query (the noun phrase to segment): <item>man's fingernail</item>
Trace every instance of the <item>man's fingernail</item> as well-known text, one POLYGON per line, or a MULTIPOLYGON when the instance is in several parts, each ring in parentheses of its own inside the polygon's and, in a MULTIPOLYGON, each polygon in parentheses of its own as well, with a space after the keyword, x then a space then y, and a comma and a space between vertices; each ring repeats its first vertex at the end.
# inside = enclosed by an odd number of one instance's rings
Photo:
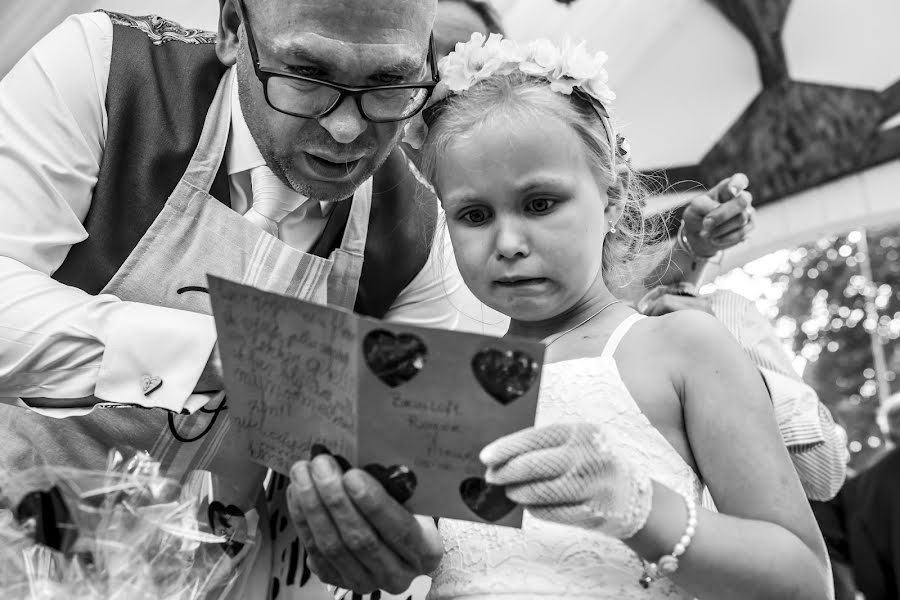
POLYGON ((361 472, 357 470, 353 470, 344 475, 343 483, 346 490, 351 496, 359 497, 366 493, 367 483, 361 472))
POLYGON ((312 461, 312 468, 313 474, 316 478, 323 479, 329 478, 338 473, 332 458, 325 456, 321 456, 312 461))
POLYGON ((736 198, 741 192, 742 190, 736 186, 729 186, 729 191, 731 194, 732 198, 736 198))
POLYGON ((302 473, 301 469, 306 471, 308 462, 304 461, 297 461, 292 467, 290 473, 290 478, 293 483, 298 483, 299 480, 302 473))

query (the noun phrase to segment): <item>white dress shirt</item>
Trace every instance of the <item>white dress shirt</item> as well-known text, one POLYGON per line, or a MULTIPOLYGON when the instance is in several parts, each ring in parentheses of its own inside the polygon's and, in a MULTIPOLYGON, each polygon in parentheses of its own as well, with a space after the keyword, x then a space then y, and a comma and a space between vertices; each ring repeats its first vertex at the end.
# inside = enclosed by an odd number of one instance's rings
MULTIPOLYGON (((106 14, 92 13, 70 17, 33 47, 0 83, 0 291, 0 401, 21 403, 20 398, 78 399, 93 395, 103 401, 193 411, 205 404, 207 397, 191 393, 214 347, 216 336, 212 316, 121 300, 111 295, 94 296, 51 279, 71 247, 89 236, 82 225, 89 209, 104 150, 108 125, 105 104, 114 28, 106 14), (147 399, 132 384, 145 374, 158 374, 166 383, 147 399)), ((468 293, 459 276, 447 235, 439 231, 426 265, 400 295, 385 318, 391 321, 451 329, 458 324, 457 295, 468 293)), ((233 209, 243 215, 252 201, 249 170, 264 163, 240 112, 235 86, 231 128, 225 156, 233 209)), ((324 227, 329 205, 307 201, 280 224, 280 239, 296 248, 307 252, 324 227)), ((63 402, 40 411, 58 417, 87 413, 90 409, 62 407, 63 402)))

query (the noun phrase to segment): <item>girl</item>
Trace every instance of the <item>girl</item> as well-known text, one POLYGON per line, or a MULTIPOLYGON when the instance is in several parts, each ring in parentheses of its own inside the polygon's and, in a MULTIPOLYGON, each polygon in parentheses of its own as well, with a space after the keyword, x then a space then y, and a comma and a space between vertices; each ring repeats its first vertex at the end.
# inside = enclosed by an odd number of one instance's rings
POLYGON ((482 451, 489 484, 506 486, 506 494, 527 508, 522 530, 440 520, 447 554, 435 575, 430 598, 726 598, 730 599, 829 598, 830 579, 823 542, 779 434, 763 381, 742 350, 717 321, 701 312, 687 311, 646 319, 616 300, 612 290, 628 282, 648 235, 635 179, 627 160, 627 145, 615 136, 605 108, 614 97, 606 86, 605 55, 590 56, 583 48, 538 41, 525 48, 496 36, 475 35, 440 64, 449 95, 431 109, 422 162, 443 203, 458 263, 466 283, 480 300, 511 318, 509 334, 545 340, 548 347, 536 427, 497 440, 482 451), (699 506, 704 488, 708 488, 719 512, 699 506))

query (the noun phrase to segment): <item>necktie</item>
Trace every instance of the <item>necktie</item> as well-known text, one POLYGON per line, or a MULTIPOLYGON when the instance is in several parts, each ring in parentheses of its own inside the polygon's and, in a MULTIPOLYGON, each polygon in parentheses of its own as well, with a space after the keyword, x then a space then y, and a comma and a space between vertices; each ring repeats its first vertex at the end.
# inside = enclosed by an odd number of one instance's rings
POLYGON ((251 208, 244 214, 245 218, 272 235, 278 237, 278 223, 295 210, 308 199, 284 185, 267 166, 260 166, 251 170, 251 181, 253 200, 251 208))

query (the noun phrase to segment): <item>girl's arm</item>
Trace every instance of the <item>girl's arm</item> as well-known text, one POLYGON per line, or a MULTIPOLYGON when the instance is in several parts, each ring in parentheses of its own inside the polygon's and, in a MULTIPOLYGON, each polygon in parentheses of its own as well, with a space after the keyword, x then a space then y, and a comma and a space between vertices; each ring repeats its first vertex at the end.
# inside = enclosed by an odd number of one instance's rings
MULTIPOLYGON (((686 432, 697 466, 715 501, 720 514, 698 508, 697 531, 671 580, 700 598, 758 599, 803 598, 819 600, 833 597, 825 545, 779 433, 771 404, 759 373, 726 330, 714 318, 700 312, 685 311, 663 318, 659 339, 671 340, 673 379, 682 399, 686 432)), ((625 542, 647 560, 654 561, 671 552, 686 528, 687 513, 683 499, 675 492, 654 482, 652 509, 644 528, 625 542)))

